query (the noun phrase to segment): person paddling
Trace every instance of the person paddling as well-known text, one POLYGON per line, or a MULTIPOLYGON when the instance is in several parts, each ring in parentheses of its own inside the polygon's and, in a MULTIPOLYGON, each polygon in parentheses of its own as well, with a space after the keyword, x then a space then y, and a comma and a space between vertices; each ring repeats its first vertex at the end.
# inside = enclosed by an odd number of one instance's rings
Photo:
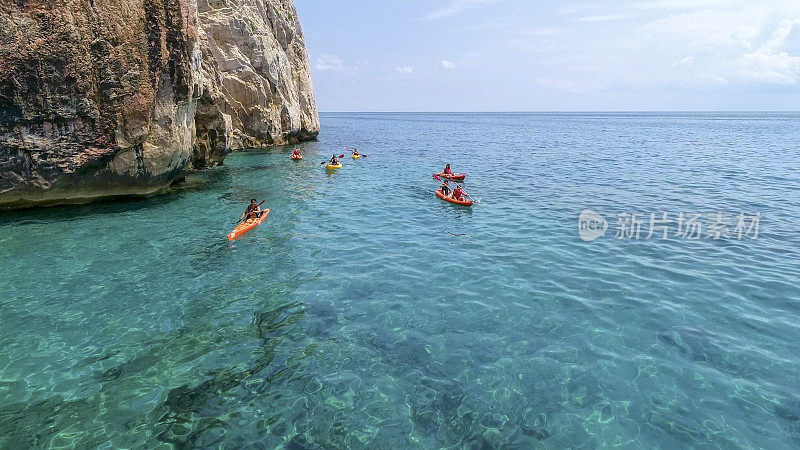
POLYGON ((449 181, 447 180, 446 179, 440 187, 440 189, 445 197, 448 197, 452 191, 449 185, 449 181))
POLYGON ((297 157, 301 156, 299 149, 295 147, 292 154, 293 157, 297 157))
POLYGON ((463 190, 461 186, 457 184, 452 196, 455 199, 459 201, 463 201, 463 195, 468 195, 463 190))
POLYGON ((452 175, 452 171, 450 167, 450 164, 446 164, 446 166, 443 172, 446 175, 452 175))
POLYGON ((359 154, 358 149, 353 149, 353 156, 360 156, 360 152, 359 154))
POLYGON ((332 158, 329 160, 329 164, 332 165, 338 165, 339 163, 336 155, 334 154, 332 158))
POLYGON ((261 204, 257 204, 255 198, 253 198, 245 211, 239 221, 247 220, 256 219, 260 217, 264 212, 260 208, 261 204))

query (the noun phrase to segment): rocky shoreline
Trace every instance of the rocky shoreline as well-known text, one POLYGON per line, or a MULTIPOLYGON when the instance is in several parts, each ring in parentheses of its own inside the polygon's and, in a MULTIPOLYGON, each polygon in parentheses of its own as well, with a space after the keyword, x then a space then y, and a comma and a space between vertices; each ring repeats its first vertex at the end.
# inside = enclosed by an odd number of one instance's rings
POLYGON ((55 6, 45 1, 24 1, 0 3, 0 209, 81 202, 118 196, 151 195, 165 190, 188 171, 221 164, 226 154, 238 148, 270 146, 317 137, 319 122, 302 31, 291 0, 70 0, 55 6))

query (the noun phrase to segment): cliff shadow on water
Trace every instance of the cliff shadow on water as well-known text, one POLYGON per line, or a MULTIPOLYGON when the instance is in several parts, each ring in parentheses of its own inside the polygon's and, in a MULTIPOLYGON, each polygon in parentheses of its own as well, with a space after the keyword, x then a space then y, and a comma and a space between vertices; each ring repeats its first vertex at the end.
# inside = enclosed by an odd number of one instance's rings
POLYGON ((224 167, 191 172, 185 177, 175 181, 169 186, 155 194, 147 195, 131 195, 99 198, 94 200, 88 200, 71 203, 58 203, 45 208, 37 206, 31 206, 26 208, 6 209, 0 209, 0 226, 16 224, 45 223, 76 220, 91 216, 108 215, 116 215, 166 206, 190 193, 212 188, 217 185, 229 181, 230 175, 224 167))

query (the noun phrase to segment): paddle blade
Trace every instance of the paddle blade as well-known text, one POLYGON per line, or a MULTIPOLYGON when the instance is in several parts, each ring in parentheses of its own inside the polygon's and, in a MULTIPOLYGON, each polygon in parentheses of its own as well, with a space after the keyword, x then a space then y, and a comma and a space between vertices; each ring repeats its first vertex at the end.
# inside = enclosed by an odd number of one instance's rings
POLYGON ((438 174, 433 174, 433 178, 437 180, 437 181, 441 181, 441 179, 438 174))

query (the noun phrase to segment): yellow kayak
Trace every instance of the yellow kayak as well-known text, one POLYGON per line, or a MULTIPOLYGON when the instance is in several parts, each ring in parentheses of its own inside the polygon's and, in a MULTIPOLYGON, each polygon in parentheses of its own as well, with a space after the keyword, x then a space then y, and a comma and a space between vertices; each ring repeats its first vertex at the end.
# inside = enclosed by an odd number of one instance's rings
POLYGON ((329 170, 333 170, 342 168, 342 164, 340 162, 339 164, 333 165, 330 164, 326 165, 326 169, 329 170))
POLYGON ((361 155, 353 155, 353 157, 352 155, 353 159, 357 159, 361 157, 361 155))

